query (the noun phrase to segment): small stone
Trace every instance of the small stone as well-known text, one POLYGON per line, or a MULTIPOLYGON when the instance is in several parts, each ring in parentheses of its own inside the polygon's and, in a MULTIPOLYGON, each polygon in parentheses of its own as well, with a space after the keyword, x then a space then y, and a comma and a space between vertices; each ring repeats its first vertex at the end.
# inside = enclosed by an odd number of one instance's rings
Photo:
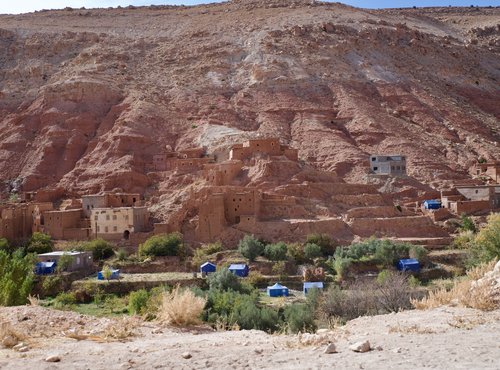
POLYGON ((326 347, 324 351, 325 354, 328 354, 337 353, 336 347, 334 343, 329 343, 326 347))
POLYGON ((250 343, 247 341, 242 344, 244 346, 248 346, 250 343))
POLYGON ((45 358, 46 363, 47 362, 60 362, 61 360, 62 359, 58 356, 56 355, 52 355, 45 358))
POLYGON ((185 359, 189 359, 193 356, 188 352, 184 352, 183 354, 182 352, 182 357, 185 359))
POLYGON ((377 346, 375 349, 378 351, 382 351, 384 349, 380 346, 377 346))
POLYGON ((316 332, 316 334, 326 334, 330 332, 330 330, 328 329, 318 329, 316 332))
POLYGON ((397 353, 401 353, 401 348, 399 347, 392 350, 394 351, 392 352, 397 353))
POLYGON ((356 342, 349 347, 352 351, 362 353, 367 352, 371 350, 371 346, 368 340, 366 341, 356 342))
POLYGON ((17 350, 17 351, 22 353, 27 352, 28 352, 30 348, 28 346, 24 346, 22 347, 17 350))
POLYGON ((151 333, 154 334, 161 334, 164 332, 160 329, 162 328, 157 328, 153 329, 151 333))
POLYGON ((26 346, 27 345, 23 342, 19 342, 19 343, 13 346, 12 349, 15 350, 19 350, 21 348, 26 346))
POLYGON ((254 352, 257 354, 262 354, 263 353, 263 349, 254 349, 254 352))

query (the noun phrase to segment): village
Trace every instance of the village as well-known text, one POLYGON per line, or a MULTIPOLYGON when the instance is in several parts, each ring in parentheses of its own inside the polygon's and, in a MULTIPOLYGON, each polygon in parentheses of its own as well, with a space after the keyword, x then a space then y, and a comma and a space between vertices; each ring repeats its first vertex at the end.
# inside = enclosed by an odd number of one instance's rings
MULTIPOLYGON (((165 222, 154 222, 142 194, 106 191, 100 194, 83 195, 79 198, 61 199, 55 202, 40 201, 37 192, 22 193, 17 201, 0 205, 0 237, 12 242, 29 238, 34 233, 48 234, 53 240, 81 242, 98 239, 114 242, 133 253, 151 236, 180 232, 192 251, 205 243, 221 242, 225 249, 233 249, 246 234, 271 242, 301 242, 310 234, 326 235, 338 245, 348 245, 354 241, 375 237, 389 239, 397 242, 419 244, 430 250, 446 249, 453 240, 450 230, 445 227, 444 221, 466 215, 484 215, 500 208, 500 162, 479 163, 471 170, 475 178, 474 184, 457 184, 452 189, 426 193, 417 199, 396 199, 392 194, 380 193, 373 184, 350 184, 300 163, 298 150, 282 144, 278 138, 259 138, 232 145, 226 154, 216 156, 201 148, 164 152, 153 157, 152 168, 154 172, 175 176, 194 175, 203 185, 191 191, 181 213, 174 213, 165 222), (261 164, 286 173, 288 178, 276 187, 250 183, 247 172, 261 164)), ((367 158, 368 169, 367 178, 407 178, 407 158, 401 154, 374 154, 367 158)), ((91 273, 95 271, 89 253, 71 251, 75 263, 69 270, 83 269, 91 273)), ((47 264, 52 262, 52 272, 64 251, 56 251, 38 256, 40 261, 47 264)), ((200 266, 190 266, 191 271, 196 271, 200 266)), ((169 272, 173 268, 165 265, 164 270, 169 272)))

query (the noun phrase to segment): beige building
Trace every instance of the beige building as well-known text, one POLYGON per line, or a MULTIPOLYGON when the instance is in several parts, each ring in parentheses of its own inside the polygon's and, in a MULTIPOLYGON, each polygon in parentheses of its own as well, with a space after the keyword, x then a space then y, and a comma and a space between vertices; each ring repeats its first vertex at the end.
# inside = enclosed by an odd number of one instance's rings
POLYGON ((90 217, 91 213, 94 208, 123 207, 131 207, 138 206, 142 205, 141 200, 140 194, 136 193, 103 193, 105 194, 92 195, 88 195, 82 196, 82 206, 85 216, 86 217, 90 217))
POLYGON ((105 239, 128 239, 131 233, 144 232, 148 225, 149 213, 146 207, 121 207, 119 208, 96 208, 92 209, 90 218, 91 234, 92 237, 99 237, 105 239))

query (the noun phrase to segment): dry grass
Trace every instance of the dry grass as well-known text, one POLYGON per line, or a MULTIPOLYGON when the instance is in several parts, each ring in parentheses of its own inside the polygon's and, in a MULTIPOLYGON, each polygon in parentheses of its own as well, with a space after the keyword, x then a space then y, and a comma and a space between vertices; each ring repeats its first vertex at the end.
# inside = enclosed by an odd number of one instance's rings
POLYGON ((491 293, 491 287, 487 284, 472 284, 483 277, 488 272, 492 270, 496 263, 496 260, 482 264, 468 271, 466 279, 455 281, 451 289, 440 288, 439 290, 429 292, 428 296, 420 300, 411 300, 414 307, 421 310, 430 309, 445 305, 461 305, 467 307, 488 311, 497 308, 497 303, 491 293))
POLYGON ((204 298, 195 296, 193 292, 189 290, 180 290, 179 285, 169 293, 165 292, 162 299, 162 303, 159 309, 158 317, 163 321, 171 325, 180 326, 185 326, 200 324, 200 316, 205 306, 206 302, 204 298))
POLYGON ((416 325, 406 326, 402 326, 399 324, 396 326, 391 326, 389 329, 389 333, 402 333, 407 334, 411 333, 418 334, 435 334, 436 332, 434 329, 426 327, 422 327, 415 324, 416 325))
POLYGON ((38 296, 35 296, 29 295, 28 298, 27 297, 30 306, 39 306, 40 304, 40 300, 38 296))
POLYGON ((136 335, 135 329, 139 326, 140 321, 137 318, 125 317, 120 320, 111 324, 106 327, 102 335, 102 338, 107 341, 123 341, 127 340, 136 335))
POLYGON ((26 339, 27 336, 14 328, 10 323, 6 322, 0 322, 0 344, 6 348, 10 348, 14 346, 18 343, 26 339))

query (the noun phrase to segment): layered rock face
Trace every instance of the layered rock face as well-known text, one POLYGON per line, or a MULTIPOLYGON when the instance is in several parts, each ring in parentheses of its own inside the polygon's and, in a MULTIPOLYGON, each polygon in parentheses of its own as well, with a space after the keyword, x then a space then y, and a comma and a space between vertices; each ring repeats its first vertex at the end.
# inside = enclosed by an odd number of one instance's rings
POLYGON ((440 188, 443 180, 468 178, 470 167, 479 158, 500 159, 500 73, 499 8, 450 8, 368 11, 337 4, 305 1, 234 1, 226 3, 193 7, 166 7, 49 11, 0 18, 0 176, 11 185, 26 191, 52 187, 69 195, 121 188, 125 191, 147 193, 166 186, 162 181, 180 189, 195 179, 167 180, 146 175, 153 156, 168 146, 173 149, 207 146, 209 152, 222 153, 228 145, 256 136, 277 137, 299 150, 299 158, 350 182, 364 182, 370 153, 406 154, 409 174, 421 182, 440 188))

